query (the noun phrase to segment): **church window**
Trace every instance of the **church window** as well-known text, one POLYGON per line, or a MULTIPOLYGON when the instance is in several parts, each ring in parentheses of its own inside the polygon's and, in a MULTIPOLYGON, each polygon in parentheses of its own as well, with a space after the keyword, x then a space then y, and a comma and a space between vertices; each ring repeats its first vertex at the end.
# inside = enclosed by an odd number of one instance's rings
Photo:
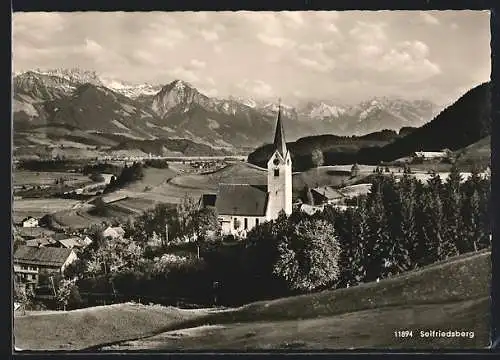
POLYGON ((257 217, 255 221, 256 226, 260 225, 259 224, 259 220, 257 217))
POLYGON ((240 223, 238 219, 236 218, 234 218, 234 228, 235 230, 239 229, 240 225, 240 223))
POLYGON ((279 176, 279 169, 274 169, 274 175, 275 177, 279 176))
POLYGON ((248 218, 244 218, 244 228, 245 230, 248 229, 248 218))

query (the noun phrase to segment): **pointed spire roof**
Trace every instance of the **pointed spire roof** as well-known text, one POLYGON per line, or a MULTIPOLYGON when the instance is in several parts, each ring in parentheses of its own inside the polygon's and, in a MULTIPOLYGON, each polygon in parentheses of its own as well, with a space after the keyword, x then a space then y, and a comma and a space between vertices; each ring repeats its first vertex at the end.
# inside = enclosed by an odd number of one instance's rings
POLYGON ((283 157, 284 158, 285 157, 287 152, 285 136, 281 118, 281 101, 280 99, 279 106, 277 120, 276 131, 275 129, 274 146, 274 150, 279 152, 283 157))

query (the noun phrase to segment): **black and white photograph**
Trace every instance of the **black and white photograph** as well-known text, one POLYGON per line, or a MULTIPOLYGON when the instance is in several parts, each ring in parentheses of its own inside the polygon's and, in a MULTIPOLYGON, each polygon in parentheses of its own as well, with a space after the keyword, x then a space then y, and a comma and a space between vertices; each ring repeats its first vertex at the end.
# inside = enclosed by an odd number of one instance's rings
POLYGON ((491 86, 490 11, 469 10, 425 11, 348 11, 13 12, 12 19, 12 310, 14 351, 136 352, 295 352, 302 351, 486 349, 490 346, 491 214, 491 86))

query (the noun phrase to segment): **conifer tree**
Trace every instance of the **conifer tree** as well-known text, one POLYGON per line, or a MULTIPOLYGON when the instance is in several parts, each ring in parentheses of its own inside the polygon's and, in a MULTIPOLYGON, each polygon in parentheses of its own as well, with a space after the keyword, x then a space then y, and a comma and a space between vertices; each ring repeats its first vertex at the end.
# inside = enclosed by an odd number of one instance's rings
POLYGON ((420 251, 419 264, 422 266, 431 264, 443 258, 441 246, 442 240, 442 228, 443 214, 442 203, 437 188, 428 187, 428 188, 424 190, 419 203, 420 213, 419 220, 417 223, 420 230, 420 251))
POLYGON ((446 260, 446 258, 456 255, 465 251, 466 247, 463 240, 463 228, 461 220, 461 195, 460 190, 461 176, 456 166, 453 166, 443 188, 444 231, 444 235, 442 239, 442 254, 446 260))
POLYGON ((388 223, 386 217, 382 193, 382 181, 373 184, 369 198, 367 218, 368 216, 369 239, 368 243, 370 247, 368 257, 369 255, 367 280, 372 281, 380 277, 384 277, 388 275, 390 251, 392 245, 388 230, 388 223))

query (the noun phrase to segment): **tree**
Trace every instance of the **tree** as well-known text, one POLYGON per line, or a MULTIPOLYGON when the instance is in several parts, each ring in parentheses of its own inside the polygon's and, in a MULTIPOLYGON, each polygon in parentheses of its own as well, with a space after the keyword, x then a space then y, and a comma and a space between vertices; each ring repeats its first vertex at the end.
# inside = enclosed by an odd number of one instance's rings
POLYGON ((29 307, 33 300, 34 296, 34 294, 31 287, 28 287, 23 284, 19 282, 16 276, 14 276, 14 301, 20 303, 23 308, 24 312, 28 306, 29 307))
POLYGON ((102 174, 98 173, 95 172, 90 175, 90 179, 94 182, 104 182, 105 180, 104 176, 102 174))
POLYGON ((400 255, 398 260, 398 266, 401 271, 407 271, 416 267, 418 254, 417 252, 418 246, 418 240, 416 224, 416 212, 417 196, 416 189, 417 185, 415 177, 403 176, 400 182, 399 187, 400 201, 399 199, 401 213, 398 243, 400 255))
POLYGON ((93 211, 96 215, 101 216, 107 216, 109 212, 109 211, 106 204, 102 198, 103 197, 98 197, 94 202, 94 207, 93 211))
POLYGON ((388 222, 386 217, 382 193, 382 184, 379 182, 374 182, 367 202, 367 219, 368 231, 367 242, 365 245, 367 259, 366 264, 367 269, 365 281, 372 281, 380 277, 384 277, 391 274, 389 260, 391 256, 390 252, 393 245, 388 229, 388 222))
POLYGON ((432 188, 430 185, 423 193, 419 202, 419 214, 417 222, 420 231, 419 235, 421 239, 420 244, 420 251, 419 264, 422 266, 431 264, 445 257, 443 250, 443 207, 438 188, 432 188))
POLYGON ((74 281, 64 279, 59 282, 58 287, 56 293, 56 300, 60 308, 65 311, 70 299, 72 288, 74 285, 74 281))
POLYGON ((273 273, 286 281, 290 290, 309 291, 329 285, 337 280, 340 272, 338 264, 340 249, 333 225, 323 220, 307 219, 302 219, 299 223, 295 224, 288 223, 284 232, 280 231, 278 236, 277 249, 278 257, 273 269, 273 273))
POLYGON ((311 156, 311 162, 313 167, 319 167, 323 165, 324 163, 324 157, 323 153, 320 148, 316 148, 312 151, 311 156))
POLYGON ((197 247, 198 259, 199 255, 200 245, 204 243, 209 238, 215 239, 220 235, 221 231, 221 227, 215 210, 210 208, 203 208, 196 210, 192 211, 189 215, 190 218, 188 222, 188 226, 185 230, 188 237, 196 239, 197 247))
POLYGON ((443 195, 444 225, 445 223, 442 248, 444 259, 456 255, 464 251, 466 247, 464 241, 461 220, 461 196, 460 189, 461 177, 457 167, 453 166, 443 188, 443 195))

